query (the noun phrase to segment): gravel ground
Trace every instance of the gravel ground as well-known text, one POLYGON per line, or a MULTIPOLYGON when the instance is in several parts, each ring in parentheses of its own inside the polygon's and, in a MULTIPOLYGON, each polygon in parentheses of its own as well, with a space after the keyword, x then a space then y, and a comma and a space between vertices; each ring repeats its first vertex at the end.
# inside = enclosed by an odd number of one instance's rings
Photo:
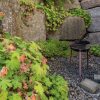
MULTIPOLYGON (((89 93, 81 88, 79 86, 80 81, 81 81, 79 77, 78 68, 79 68, 78 65, 78 57, 76 56, 77 57, 73 57, 72 60, 71 64, 69 63, 69 59, 67 58, 58 57, 52 58, 48 60, 48 65, 49 63, 51 73, 56 73, 62 75, 67 81, 68 79, 69 85, 69 100, 100 100, 100 91, 96 91, 98 92, 94 94, 89 93)), ((100 58, 98 57, 91 56, 89 59, 89 66, 87 70, 86 64, 87 66, 86 62, 86 58, 84 57, 83 56, 82 63, 82 75, 84 80, 86 78, 93 79, 93 75, 96 74, 100 74, 100 58)))

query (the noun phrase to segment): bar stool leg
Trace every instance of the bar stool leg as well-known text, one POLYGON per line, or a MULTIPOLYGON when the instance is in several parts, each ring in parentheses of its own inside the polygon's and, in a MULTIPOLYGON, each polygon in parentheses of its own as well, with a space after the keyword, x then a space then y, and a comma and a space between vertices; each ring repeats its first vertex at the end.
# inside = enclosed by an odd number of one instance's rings
POLYGON ((72 50, 71 48, 70 55, 70 63, 71 65, 72 57, 72 50))
POLYGON ((89 51, 87 51, 87 70, 89 65, 88 63, 89 59, 88 55, 89 51))
POLYGON ((83 52, 79 51, 79 75, 81 78, 82 74, 82 53, 83 52))

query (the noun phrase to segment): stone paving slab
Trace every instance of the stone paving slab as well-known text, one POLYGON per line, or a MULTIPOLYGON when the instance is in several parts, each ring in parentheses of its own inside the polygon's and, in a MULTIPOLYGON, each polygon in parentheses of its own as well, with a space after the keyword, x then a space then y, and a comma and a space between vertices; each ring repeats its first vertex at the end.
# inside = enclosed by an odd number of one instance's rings
POLYGON ((86 78, 87 79, 85 79, 80 83, 80 87, 81 87, 87 91, 93 93, 95 93, 98 89, 99 91, 100 84, 97 83, 91 80, 86 78))

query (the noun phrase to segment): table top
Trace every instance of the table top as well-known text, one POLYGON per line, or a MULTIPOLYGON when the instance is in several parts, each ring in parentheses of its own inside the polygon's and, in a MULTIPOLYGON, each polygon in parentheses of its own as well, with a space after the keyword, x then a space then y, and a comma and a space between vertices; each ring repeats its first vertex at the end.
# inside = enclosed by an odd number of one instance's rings
POLYGON ((80 51, 85 52, 89 50, 90 49, 90 45, 89 44, 83 45, 74 43, 70 45, 70 48, 75 51, 80 51))

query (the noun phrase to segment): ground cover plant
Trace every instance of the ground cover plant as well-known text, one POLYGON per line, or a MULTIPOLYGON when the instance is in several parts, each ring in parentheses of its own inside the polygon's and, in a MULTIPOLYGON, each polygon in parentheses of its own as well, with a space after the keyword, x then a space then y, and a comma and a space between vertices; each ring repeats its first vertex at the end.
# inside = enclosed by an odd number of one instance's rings
POLYGON ((94 44, 96 45, 92 45, 90 51, 90 53, 96 56, 100 56, 100 45, 98 44, 94 44))
POLYGON ((47 72, 49 69, 48 65, 46 64, 47 60, 40 52, 40 48, 33 42, 26 42, 21 39, 18 37, 10 37, 6 38, 0 38, 0 100, 68 100, 68 85, 66 81, 61 76, 57 75, 51 75, 47 72))
POLYGON ((53 57, 57 56, 64 57, 68 57, 70 54, 69 42, 65 41, 53 40, 52 38, 51 40, 43 41, 38 42, 38 44, 41 48, 41 52, 47 57, 53 57))

